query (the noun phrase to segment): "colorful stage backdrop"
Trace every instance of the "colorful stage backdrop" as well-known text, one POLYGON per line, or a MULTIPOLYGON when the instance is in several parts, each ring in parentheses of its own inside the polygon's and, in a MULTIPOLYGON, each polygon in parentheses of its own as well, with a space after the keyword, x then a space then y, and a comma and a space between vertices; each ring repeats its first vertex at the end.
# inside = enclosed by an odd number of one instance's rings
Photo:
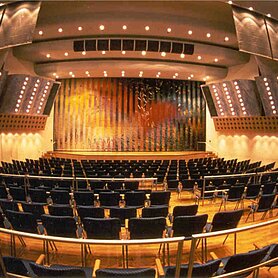
POLYGON ((55 102, 54 130, 55 142, 54 146, 55 150, 90 151, 172 151, 197 150, 197 141, 205 141, 205 102, 200 89, 201 82, 151 79, 105 78, 89 78, 87 79, 68 79, 62 80, 62 84, 55 102))

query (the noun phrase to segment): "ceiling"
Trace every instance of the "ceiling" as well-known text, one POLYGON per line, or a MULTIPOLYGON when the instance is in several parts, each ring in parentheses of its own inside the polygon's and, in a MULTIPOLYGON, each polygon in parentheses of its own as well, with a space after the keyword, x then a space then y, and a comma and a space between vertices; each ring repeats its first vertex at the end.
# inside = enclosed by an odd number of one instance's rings
MULTIPOLYGON (((225 78, 229 67, 249 62, 250 54, 238 51, 237 39, 232 14, 232 6, 225 1, 42 1, 42 3, 32 44, 21 46, 14 48, 14 55, 19 58, 34 63, 34 70, 39 75, 54 78, 95 77, 118 77, 122 76, 129 77, 173 78, 211 81, 225 78), (101 51, 73 52, 73 40, 96 38, 113 38, 153 39, 195 44, 194 54, 183 57, 179 54, 168 53, 163 57, 160 52, 147 52, 145 56, 139 51, 106 51, 104 55, 101 51), (100 30, 101 24, 105 29, 100 30)), ((276 1, 237 1, 234 3, 247 7, 251 6, 256 10, 278 18, 278 5, 276 1)))

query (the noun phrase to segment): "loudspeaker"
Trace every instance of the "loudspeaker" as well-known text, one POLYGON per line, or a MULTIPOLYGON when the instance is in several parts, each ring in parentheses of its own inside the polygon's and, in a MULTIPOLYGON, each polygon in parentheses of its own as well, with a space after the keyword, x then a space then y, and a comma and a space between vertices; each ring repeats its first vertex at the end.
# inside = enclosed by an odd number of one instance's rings
POLYGON ((129 51, 133 51, 134 49, 134 40, 123 40, 123 46, 122 50, 129 51))
POLYGON ((171 42, 161 41, 160 44, 160 50, 158 51, 163 52, 170 52, 171 50, 171 42))
POLYGON ((86 40, 85 43, 85 50, 88 51, 96 51, 96 40, 86 40))
POLYGON ((98 40, 97 43, 97 47, 99 51, 108 51, 109 49, 109 41, 108 39, 106 40, 98 40))
POLYGON ((119 51, 121 50, 121 39, 111 39, 110 42, 110 50, 119 51))
POLYGON ((85 50, 85 41, 83 40, 77 40, 79 41, 74 41, 74 43, 73 48, 75 52, 81 52, 85 50))
POLYGON ((148 46, 147 51, 158 52, 159 48, 159 41, 157 41, 149 40, 148 42, 148 46))
POLYGON ((54 100, 58 91, 60 87, 61 83, 57 82, 54 82, 50 91, 49 96, 47 100, 43 114, 49 116, 50 113, 54 102, 54 100))
POLYGON ((146 50, 147 42, 146 40, 136 40, 135 43, 135 51, 144 51, 146 50))
POLYGON ((184 44, 184 48, 183 52, 184 54, 193 55, 194 51, 194 45, 192 44, 184 44))
POLYGON ((172 51, 171 51, 172 53, 181 54, 183 50, 183 45, 184 44, 180 43, 173 42, 172 45, 172 51))
POLYGON ((209 86, 203 85, 201 85, 201 88, 206 100, 209 110, 211 117, 219 116, 217 114, 216 108, 214 104, 212 96, 210 91, 209 86))

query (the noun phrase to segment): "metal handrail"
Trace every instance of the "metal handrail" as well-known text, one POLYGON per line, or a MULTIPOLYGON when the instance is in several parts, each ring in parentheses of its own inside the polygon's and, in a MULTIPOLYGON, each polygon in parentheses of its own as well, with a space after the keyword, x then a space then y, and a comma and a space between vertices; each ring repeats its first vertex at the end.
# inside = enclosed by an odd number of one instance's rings
POLYGON ((270 225, 277 224, 278 224, 278 218, 276 219, 256 224, 246 226, 242 227, 225 230, 213 232, 204 233, 196 234, 192 235, 191 245, 189 257, 188 276, 190 278, 192 277, 192 273, 194 260, 194 255, 196 247, 197 242, 200 240, 223 235, 227 235, 234 234, 235 236, 234 245, 235 243, 234 250, 235 254, 236 252, 236 235, 237 233, 247 231, 253 229, 259 228, 270 225))

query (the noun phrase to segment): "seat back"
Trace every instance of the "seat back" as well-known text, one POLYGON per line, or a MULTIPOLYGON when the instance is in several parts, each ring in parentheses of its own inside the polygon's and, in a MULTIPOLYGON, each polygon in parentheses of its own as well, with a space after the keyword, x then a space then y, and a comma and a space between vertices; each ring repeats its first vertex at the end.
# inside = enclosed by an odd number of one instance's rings
POLYGON ((13 199, 13 200, 18 201, 26 201, 26 197, 25 190, 23 187, 10 187, 9 190, 10 193, 13 199))
POLYGON ((77 227, 76 223, 73 217, 67 216, 59 216, 47 215, 45 214, 41 216, 41 218, 43 225, 46 230, 48 235, 55 236, 73 237, 74 238, 76 237, 76 233, 77 227))
POLYGON ((21 203, 23 211, 26 212, 32 213, 35 217, 36 219, 40 219, 42 214, 45 214, 44 208, 44 204, 38 203, 28 203, 25 202, 21 203))
POLYGON ((179 206, 175 206, 173 210, 173 216, 174 218, 178 216, 189 216, 196 215, 198 210, 198 205, 196 204, 192 204, 194 205, 179 206))
POLYGON ((265 211, 271 209, 272 206, 274 202, 275 198, 276 195, 274 194, 268 194, 266 195, 262 195, 259 200, 257 211, 259 212, 261 211, 265 211))
POLYGON ((260 263, 266 255, 269 249, 269 246, 266 246, 266 247, 245 253, 237 254, 230 257, 229 258, 227 262, 224 266, 223 270, 227 273, 243 269, 248 268, 260 263))
POLYGON ((131 268, 125 269, 115 268, 111 269, 107 268, 108 269, 98 269, 96 272, 96 277, 99 278, 108 278, 112 277, 117 278, 127 277, 134 278, 155 278, 156 273, 155 269, 151 268, 131 268))
POLYGON ((161 206, 156 206, 146 207, 142 209, 142 217, 145 218, 162 217, 167 217, 168 213, 168 209, 169 209, 167 205, 159 205, 161 206))
POLYGON ((202 233, 205 226, 207 222, 208 216, 207 214, 201 214, 203 215, 187 216, 179 216, 175 218, 174 217, 173 227, 172 225, 173 232, 173 236, 184 236, 186 240, 187 239, 190 239, 193 234, 195 234, 202 233))
POLYGON ((266 182, 265 184, 264 182, 262 189, 263 195, 268 194, 272 194, 276 186, 276 182, 266 182))
POLYGON ((32 201, 32 202, 43 203, 47 203, 47 197, 46 190, 42 189, 33 189, 33 188, 28 190, 30 197, 32 201))
MULTIPOLYGON (((6 188, 4 186, 0 186, 0 199, 7 199, 8 194, 6 188)), ((1 181, 0 183, 1 185, 1 181)))
POLYGON ((214 215, 212 222, 212 230, 210 231, 217 231, 229 229, 236 228, 243 214, 243 210, 238 210, 234 211, 231 211, 219 212, 214 215))
POLYGON ((21 212, 9 210, 7 210, 5 214, 6 214, 7 219, 9 220, 12 225, 13 229, 19 231, 33 233, 37 233, 37 222, 35 216, 31 213, 25 212, 21 212))
POLYGON ((89 206, 94 204, 94 192, 92 191, 84 192, 86 191, 75 191, 74 194, 74 199, 76 203, 76 205, 89 206))
MULTIPOLYGON (((215 274, 218 269, 221 262, 221 260, 211 260, 206 263, 202 264, 194 264, 193 267, 192 273, 192 277, 203 277, 201 278, 211 277, 215 274)), ((174 266, 169 266, 171 267, 166 267, 165 276, 165 278, 173 278, 175 277, 176 267, 174 266)), ((181 277, 187 277, 188 271, 188 264, 184 265, 181 265, 180 276, 181 277)))
POLYGON ((78 214, 82 221, 85 217, 96 218, 104 218, 105 214, 104 213, 104 208, 91 206, 78 206, 77 208, 78 214))
POLYGON ((133 239, 144 239, 161 238, 165 229, 166 223, 166 219, 163 217, 156 217, 152 218, 131 218, 129 221, 129 226, 130 238, 133 239))
POLYGON ((133 218, 137 216, 137 209, 133 207, 122 207, 124 208, 116 207, 111 207, 110 210, 110 217, 113 218, 119 218, 121 222, 122 226, 123 225, 125 224, 125 220, 128 219, 133 218))
POLYGON ((232 186, 231 187, 228 192, 228 199, 226 200, 237 200, 241 199, 242 196, 244 192, 244 186, 234 186, 236 185, 232 186))
POLYGON ((247 185, 246 195, 245 198, 255 198, 259 195, 261 187, 261 184, 251 184, 247 185))
POLYGON ((6 272, 19 275, 25 276, 29 276, 29 265, 23 260, 19 258, 8 256, 3 256, 3 260, 6 270, 6 272))
POLYGON ((66 190, 51 190, 50 192, 51 198, 54 204, 69 204, 70 198, 69 192, 66 190))
POLYGON ((151 205, 169 205, 169 204, 171 193, 170 191, 153 191, 152 193, 151 191, 150 197, 151 205))
POLYGON ((120 237, 121 225, 120 219, 116 218, 92 218, 84 217, 83 222, 84 228, 87 234, 87 237, 91 239, 119 239, 120 237))
POLYGON ((69 205, 57 204, 55 205, 50 205, 48 206, 48 210, 50 215, 59 216, 69 216, 73 217, 74 216, 72 207, 69 205))
POLYGON ((101 192, 99 193, 99 197, 100 205, 103 206, 118 206, 120 198, 120 194, 116 192, 101 192))
POLYGON ((126 192, 125 195, 125 201, 127 206, 144 206, 145 198, 146 200, 145 192, 126 192))
POLYGON ((19 209, 17 203, 13 201, 7 200, 0 200, 0 206, 3 212, 5 213, 7 209, 8 210, 19 211, 19 209))

